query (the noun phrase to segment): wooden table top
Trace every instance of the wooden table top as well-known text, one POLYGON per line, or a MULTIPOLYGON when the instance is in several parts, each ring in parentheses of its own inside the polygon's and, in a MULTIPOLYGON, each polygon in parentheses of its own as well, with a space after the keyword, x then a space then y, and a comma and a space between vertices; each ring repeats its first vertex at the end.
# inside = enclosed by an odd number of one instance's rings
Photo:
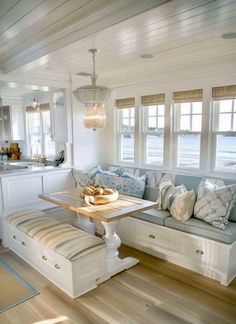
POLYGON ((131 216, 130 214, 136 211, 143 211, 148 209, 157 207, 157 203, 125 195, 119 194, 119 198, 115 202, 111 202, 103 205, 83 206, 83 201, 80 197, 80 189, 76 188, 73 188, 66 191, 53 193, 49 194, 39 195, 39 198, 71 210, 79 213, 87 217, 101 221, 108 222, 112 221, 117 220, 124 217, 131 216))

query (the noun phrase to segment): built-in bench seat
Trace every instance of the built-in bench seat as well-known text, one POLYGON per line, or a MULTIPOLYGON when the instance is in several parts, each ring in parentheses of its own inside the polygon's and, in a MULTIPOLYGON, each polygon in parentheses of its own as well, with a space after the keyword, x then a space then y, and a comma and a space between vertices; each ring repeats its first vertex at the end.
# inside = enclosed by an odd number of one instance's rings
POLYGON ((73 298, 77 297, 97 286, 97 281, 106 271, 106 247, 105 242, 101 239, 76 228, 71 225, 52 217, 41 211, 35 210, 26 210, 7 216, 4 222, 4 243, 39 271, 73 298))

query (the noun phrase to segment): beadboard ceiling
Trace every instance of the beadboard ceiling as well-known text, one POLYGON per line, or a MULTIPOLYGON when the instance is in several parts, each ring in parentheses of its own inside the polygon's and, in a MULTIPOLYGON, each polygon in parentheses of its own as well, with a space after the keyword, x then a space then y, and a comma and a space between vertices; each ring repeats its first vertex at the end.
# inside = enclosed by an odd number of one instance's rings
MULTIPOLYGON (((99 75, 98 83, 102 83, 114 88, 145 82, 158 78, 159 82, 163 82, 174 73, 187 77, 208 72, 213 75, 225 71, 236 71, 236 39, 221 39, 222 34, 236 32, 236 0, 176 0, 172 1, 144 0, 37 0, 0 0, 0 69, 6 73, 21 75, 41 75, 54 74, 60 76, 73 76, 79 72, 91 72, 91 57, 88 53, 88 49, 94 47, 99 49, 96 59, 97 71, 99 75), (154 58, 148 59, 139 58, 143 54, 153 54, 154 58)), ((80 81, 85 79, 77 76, 80 81)))

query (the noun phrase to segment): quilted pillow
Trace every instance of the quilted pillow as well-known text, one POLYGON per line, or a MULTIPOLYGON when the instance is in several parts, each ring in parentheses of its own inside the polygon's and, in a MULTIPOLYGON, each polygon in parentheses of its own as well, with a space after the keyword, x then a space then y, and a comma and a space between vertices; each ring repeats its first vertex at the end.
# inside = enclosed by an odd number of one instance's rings
POLYGON ((134 178, 120 177, 112 175, 104 174, 97 173, 95 177, 95 182, 98 184, 104 185, 104 186, 112 188, 117 189, 119 193, 128 195, 140 198, 143 198, 145 187, 145 181, 144 181, 139 178, 134 178))
POLYGON ((160 184, 159 191, 159 193, 157 201, 159 203, 159 207, 163 210, 167 210, 168 208, 168 204, 170 196, 181 192, 186 191, 186 189, 184 185, 176 186, 173 185, 173 183, 168 181, 169 182, 164 182, 160 184))
POLYGON ((97 167, 86 172, 78 169, 73 169, 73 176, 76 182, 77 187, 83 187, 87 186, 92 185, 95 183, 95 175, 97 171, 97 167))
POLYGON ((169 201, 169 207, 170 213, 172 217, 180 221, 186 221, 192 216, 196 199, 196 195, 193 190, 189 191, 184 191, 178 194, 172 195, 170 196, 169 201))
POLYGON ((194 217, 202 220, 214 226, 223 230, 227 228, 224 226, 228 223, 228 219, 231 211, 236 201, 236 184, 227 186, 220 187, 216 184, 207 179, 203 179, 199 186, 198 192, 197 199, 194 209, 194 217))

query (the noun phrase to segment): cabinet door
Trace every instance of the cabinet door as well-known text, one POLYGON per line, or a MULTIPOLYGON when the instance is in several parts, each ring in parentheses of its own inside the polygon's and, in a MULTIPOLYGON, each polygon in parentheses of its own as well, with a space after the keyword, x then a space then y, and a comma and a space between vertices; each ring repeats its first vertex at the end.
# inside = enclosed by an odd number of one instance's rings
POLYGON ((12 136, 11 131, 11 124, 10 111, 10 107, 8 106, 4 107, 3 108, 3 128, 4 136, 4 140, 11 140, 12 136))
POLYGON ((23 106, 17 103, 18 104, 11 105, 11 117, 12 135, 12 140, 24 140, 25 138, 25 129, 24 116, 24 112, 22 107, 23 106))
POLYGON ((66 142, 68 141, 67 120, 66 97, 65 92, 66 91, 63 90, 56 92, 53 95, 53 102, 51 107, 52 125, 52 137, 55 142, 66 142))
POLYGON ((59 172, 47 174, 43 176, 43 192, 45 193, 49 193, 66 190, 73 187, 73 182, 71 170, 65 170, 65 172, 59 172))
POLYGON ((42 201, 38 197, 38 195, 43 193, 42 186, 42 175, 37 175, 29 176, 25 175, 23 176, 7 177, 2 179, 2 183, 4 207, 4 212, 6 213, 10 211, 13 211, 25 208, 33 208, 42 201))
POLYGON ((3 141, 4 139, 4 131, 3 133, 4 128, 3 123, 4 123, 3 116, 3 110, 1 106, 0 108, 0 141, 3 141))

